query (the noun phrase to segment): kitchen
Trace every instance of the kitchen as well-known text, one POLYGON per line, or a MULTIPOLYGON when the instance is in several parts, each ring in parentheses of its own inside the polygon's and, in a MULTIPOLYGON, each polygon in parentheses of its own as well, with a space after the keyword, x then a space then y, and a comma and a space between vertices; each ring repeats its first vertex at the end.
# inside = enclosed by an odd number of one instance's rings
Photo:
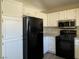
MULTIPOLYGON (((22 34, 23 36, 22 32, 23 28, 22 30, 22 19, 23 15, 36 17, 38 18, 42 18, 43 20, 44 41, 45 39, 44 44, 44 53, 49 52, 55 54, 56 54, 56 47, 55 43, 56 45, 55 39, 56 41, 56 35, 57 37, 60 33, 60 28, 58 26, 58 21, 65 20, 70 20, 74 19, 76 24, 75 23, 77 34, 77 35, 74 42, 75 42, 75 58, 78 59, 79 59, 79 2, 78 0, 74 1, 76 0, 70 1, 64 1, 68 4, 67 5, 59 7, 58 5, 53 7, 52 4, 56 3, 60 5, 63 5, 64 2, 60 3, 57 3, 57 0, 54 3, 54 1, 50 3, 48 0, 46 0, 47 2, 46 1, 45 6, 44 10, 43 7, 38 2, 40 2, 40 0, 36 1, 36 0, 35 1, 37 2, 33 2, 34 0, 26 0, 28 1, 24 0, 1 0, 0 3, 0 19, 1 17, 0 23, 1 21, 0 26, 1 30, 0 31, 0 35, 1 39, 0 48, 1 46, 0 50, 1 54, 0 52, 0 58, 3 59, 3 58, 6 59, 21 59, 23 58, 22 53, 23 53, 22 50, 22 34), (46 3, 48 2, 51 4, 46 3), (47 8, 46 6, 47 4, 47 8), (55 7, 57 8, 54 8, 55 7), (46 8, 48 9, 45 9, 46 8)), ((44 1, 41 2, 44 3, 44 1)), ((63 0, 59 0, 61 1, 63 0)))

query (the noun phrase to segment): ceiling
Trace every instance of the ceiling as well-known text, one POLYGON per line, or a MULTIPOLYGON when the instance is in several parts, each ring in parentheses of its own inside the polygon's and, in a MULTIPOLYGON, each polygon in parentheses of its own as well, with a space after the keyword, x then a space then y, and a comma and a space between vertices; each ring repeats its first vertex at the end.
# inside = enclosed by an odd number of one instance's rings
POLYGON ((49 10, 53 10, 53 9, 56 9, 60 7, 61 8, 65 6, 67 7, 67 6, 70 6, 73 5, 74 7, 76 7, 76 5, 79 5, 79 0, 19 0, 19 1, 23 1, 24 2, 24 4, 28 4, 40 9, 45 12, 49 10), (74 5, 75 5, 75 6, 74 5))

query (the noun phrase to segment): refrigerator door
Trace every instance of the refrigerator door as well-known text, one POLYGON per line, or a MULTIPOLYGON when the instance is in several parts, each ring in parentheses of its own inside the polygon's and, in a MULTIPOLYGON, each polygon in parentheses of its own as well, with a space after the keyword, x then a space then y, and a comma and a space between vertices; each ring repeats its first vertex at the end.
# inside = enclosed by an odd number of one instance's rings
MULTIPOLYGON (((26 29, 27 27, 27 33, 26 31, 27 35, 27 39, 24 40, 27 41, 27 47, 28 45, 27 50, 28 59, 42 59, 43 55, 43 23, 42 19, 37 18, 33 17, 26 17, 28 18, 28 22, 26 23, 28 23, 26 29)), ((25 45, 26 45, 26 44, 25 43, 25 45)))
POLYGON ((42 19, 30 17, 29 20, 29 24, 28 22, 29 26, 28 29, 29 27, 28 33, 29 31, 28 35, 29 33, 28 39, 29 39, 28 43, 28 47, 29 59, 41 59, 43 52, 43 31, 42 33, 43 29, 43 23, 42 19))

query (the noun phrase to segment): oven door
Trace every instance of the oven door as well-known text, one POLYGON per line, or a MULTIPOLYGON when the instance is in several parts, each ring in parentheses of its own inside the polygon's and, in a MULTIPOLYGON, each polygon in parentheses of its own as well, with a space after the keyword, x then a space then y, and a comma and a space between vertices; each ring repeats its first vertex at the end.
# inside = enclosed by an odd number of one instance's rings
POLYGON ((74 58, 74 38, 67 38, 69 37, 65 38, 61 38, 59 37, 57 38, 56 39, 56 55, 62 57, 69 59, 69 58, 72 59, 74 58))

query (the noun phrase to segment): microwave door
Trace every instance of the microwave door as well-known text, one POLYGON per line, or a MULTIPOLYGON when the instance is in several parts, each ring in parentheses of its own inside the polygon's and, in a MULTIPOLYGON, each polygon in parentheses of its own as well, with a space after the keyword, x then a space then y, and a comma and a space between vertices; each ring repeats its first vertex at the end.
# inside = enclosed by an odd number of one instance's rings
POLYGON ((58 24, 59 28, 76 28, 75 23, 75 21, 59 21, 58 24))
POLYGON ((60 22, 59 22, 58 26, 60 27, 64 27, 64 23, 60 22))

